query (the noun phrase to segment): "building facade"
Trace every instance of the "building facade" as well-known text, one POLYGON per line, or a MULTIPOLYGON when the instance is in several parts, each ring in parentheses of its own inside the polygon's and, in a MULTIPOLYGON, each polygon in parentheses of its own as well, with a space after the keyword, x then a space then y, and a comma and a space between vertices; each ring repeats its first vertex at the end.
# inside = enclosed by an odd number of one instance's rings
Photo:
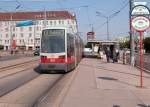
POLYGON ((42 29, 44 29, 46 27, 58 27, 56 26, 63 27, 71 28, 72 32, 77 33, 77 24, 75 16, 67 11, 45 11, 43 12, 24 12, 6 13, 0 13, 0 45, 4 46, 4 50, 10 50, 12 46, 12 41, 15 40, 16 44, 16 48, 19 49, 32 50, 40 47, 40 40, 42 33, 42 29), (25 20, 31 20, 35 23, 33 25, 29 26, 16 27, 16 24, 23 21, 27 21, 25 20))

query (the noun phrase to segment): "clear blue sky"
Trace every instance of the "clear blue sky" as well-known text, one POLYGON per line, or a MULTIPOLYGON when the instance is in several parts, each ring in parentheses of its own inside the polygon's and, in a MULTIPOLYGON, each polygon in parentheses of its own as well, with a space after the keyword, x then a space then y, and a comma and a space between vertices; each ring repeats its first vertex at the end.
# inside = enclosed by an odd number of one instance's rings
MULTIPOLYGON (((96 33, 97 38, 100 39, 106 39, 106 24, 102 24, 106 22, 106 18, 105 18, 98 16, 97 17, 96 11, 98 11, 102 13, 106 16, 108 16, 120 10, 121 8, 121 12, 120 12, 114 17, 109 21, 109 27, 110 37, 113 38, 120 36, 123 36, 128 35, 129 28, 128 25, 129 11, 128 0, 18 0, 21 5, 21 7, 16 11, 32 11, 45 10, 43 9, 50 10, 60 10, 65 9, 75 13, 77 18, 79 29, 80 32, 82 32, 83 37, 86 38, 86 32, 90 31, 92 27, 91 28, 91 24, 93 24, 94 29, 96 33), (125 7, 125 8, 122 7, 126 6, 125 7)), ((1 9, 9 11, 14 11, 15 7, 19 4, 17 4, 16 0, 0 0, 0 5, 1 9)), ((150 7, 150 0, 135 0, 138 1, 144 1, 148 2, 148 5, 146 6, 150 7)))

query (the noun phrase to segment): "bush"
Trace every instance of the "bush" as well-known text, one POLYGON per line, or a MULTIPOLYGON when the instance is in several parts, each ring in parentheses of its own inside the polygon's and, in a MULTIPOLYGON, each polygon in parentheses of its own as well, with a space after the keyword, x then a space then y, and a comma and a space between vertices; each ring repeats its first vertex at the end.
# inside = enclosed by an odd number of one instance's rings
POLYGON ((150 52, 150 37, 146 37, 148 38, 145 38, 144 42, 143 40, 144 44, 144 50, 145 48, 146 52, 150 52))
POLYGON ((0 45, 0 50, 3 50, 4 48, 4 46, 2 45, 0 45))

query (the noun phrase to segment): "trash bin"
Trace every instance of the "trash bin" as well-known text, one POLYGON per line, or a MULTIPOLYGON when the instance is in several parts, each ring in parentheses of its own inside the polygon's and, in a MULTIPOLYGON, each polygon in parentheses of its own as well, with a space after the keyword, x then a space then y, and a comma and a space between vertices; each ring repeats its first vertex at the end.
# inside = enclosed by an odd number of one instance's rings
POLYGON ((123 64, 126 64, 127 63, 126 59, 127 61, 126 57, 127 53, 126 55, 126 51, 124 51, 123 54, 123 64))

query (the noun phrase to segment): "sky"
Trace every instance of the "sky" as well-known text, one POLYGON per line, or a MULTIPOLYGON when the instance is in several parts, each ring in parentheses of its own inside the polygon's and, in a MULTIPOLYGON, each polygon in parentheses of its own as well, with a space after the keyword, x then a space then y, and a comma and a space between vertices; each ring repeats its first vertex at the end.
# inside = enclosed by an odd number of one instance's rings
MULTIPOLYGON (((130 0, 0 0, 0 11, 41 11, 45 10, 49 11, 54 10, 67 10, 75 14, 77 19, 79 30, 83 39, 87 38, 86 37, 86 33, 92 30, 92 26, 96 34, 96 38, 99 39, 107 39, 107 29, 106 18, 112 15, 115 17, 110 18, 108 27, 109 27, 110 38, 113 39, 117 38, 118 37, 127 36, 129 31, 129 5, 128 1, 130 0), (22 5, 21 6, 19 9, 15 10, 15 9, 18 4, 22 5)), ((147 5, 150 9, 150 0, 135 0, 138 1, 144 1, 148 3, 147 5)))

